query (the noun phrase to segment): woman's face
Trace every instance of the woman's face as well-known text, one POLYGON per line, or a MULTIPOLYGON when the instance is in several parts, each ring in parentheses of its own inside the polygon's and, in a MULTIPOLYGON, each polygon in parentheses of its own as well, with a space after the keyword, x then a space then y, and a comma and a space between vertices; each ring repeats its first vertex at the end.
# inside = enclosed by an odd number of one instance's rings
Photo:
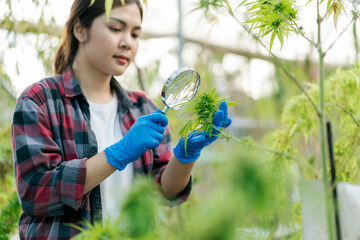
POLYGON ((136 4, 130 4, 113 8, 110 14, 109 21, 106 21, 105 13, 94 19, 88 34, 89 38, 84 44, 84 49, 86 60, 88 63, 89 67, 97 69, 103 73, 115 76, 122 75, 133 60, 137 52, 139 41, 139 36, 141 32, 141 17, 140 12, 136 4))

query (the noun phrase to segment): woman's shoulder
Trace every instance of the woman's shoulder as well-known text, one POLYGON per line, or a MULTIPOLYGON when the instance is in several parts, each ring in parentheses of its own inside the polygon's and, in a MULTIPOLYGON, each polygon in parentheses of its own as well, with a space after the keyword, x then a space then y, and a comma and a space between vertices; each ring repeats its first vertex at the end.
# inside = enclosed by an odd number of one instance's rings
POLYGON ((151 99, 150 98, 146 93, 145 91, 139 90, 132 90, 126 89, 125 91, 128 97, 133 103, 138 103, 136 102, 143 101, 147 102, 151 99))
POLYGON ((60 93, 63 91, 63 87, 61 83, 61 75, 56 75, 52 76, 46 77, 34 83, 29 86, 20 94, 19 99, 24 99, 28 98, 37 99, 41 99, 46 98, 49 93, 57 92, 60 93))

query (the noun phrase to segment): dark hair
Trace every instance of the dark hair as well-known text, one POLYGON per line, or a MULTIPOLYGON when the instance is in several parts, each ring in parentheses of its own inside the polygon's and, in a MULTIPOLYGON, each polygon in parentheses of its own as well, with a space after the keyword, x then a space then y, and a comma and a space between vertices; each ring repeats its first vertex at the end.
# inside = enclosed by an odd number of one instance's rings
MULTIPOLYGON (((78 18, 81 24, 85 29, 90 29, 91 25, 95 18, 104 13, 105 13, 105 0, 95 0, 93 5, 90 6, 90 0, 75 0, 71 8, 70 14, 65 26, 63 34, 63 38, 61 43, 58 48, 55 56, 54 65, 55 74, 60 74, 66 69, 69 64, 73 63, 78 47, 79 43, 74 34, 74 27, 78 18)), ((140 0, 125 0, 125 4, 135 3, 138 6, 142 20, 143 16, 143 12, 142 7, 140 0)), ((122 5, 122 0, 113 0, 113 7, 122 5)))

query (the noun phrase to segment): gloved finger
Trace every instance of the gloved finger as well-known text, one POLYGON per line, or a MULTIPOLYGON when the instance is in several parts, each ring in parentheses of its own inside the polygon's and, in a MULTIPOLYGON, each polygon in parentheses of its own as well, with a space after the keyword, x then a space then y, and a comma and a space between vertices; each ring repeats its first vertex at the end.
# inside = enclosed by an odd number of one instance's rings
POLYGON ((224 119, 226 119, 228 116, 228 110, 227 105, 225 101, 223 101, 220 103, 219 110, 223 111, 224 115, 224 119))
POLYGON ((157 140, 161 143, 163 139, 163 135, 157 132, 155 132, 152 137, 157 140))
POLYGON ((158 109, 154 111, 153 114, 156 113, 162 113, 161 109, 158 109))
POLYGON ((205 142, 206 140, 205 136, 202 134, 195 134, 197 135, 193 135, 188 138, 188 142, 191 142, 192 144, 196 144, 205 142))
POLYGON ((231 123, 231 119, 228 118, 228 110, 227 105, 225 101, 224 101, 220 103, 219 109, 223 111, 224 114, 223 119, 222 126, 223 128, 227 128, 231 123))
POLYGON ((214 115, 213 121, 213 125, 215 125, 217 127, 222 127, 222 125, 224 114, 222 110, 218 110, 214 115))
POLYGON ((199 134, 197 135, 193 135, 188 137, 187 142, 187 149, 189 149, 189 151, 193 150, 197 150, 197 151, 202 148, 203 148, 206 142, 206 138, 203 134, 199 134))
POLYGON ((168 124, 168 120, 165 114, 159 113, 155 111, 155 112, 149 115, 144 116, 147 120, 157 124, 163 125, 161 126, 166 127, 168 124))
POLYGON ((147 149, 154 149, 160 145, 160 141, 154 138, 148 141, 144 144, 147 149))
POLYGON ((217 140, 218 136, 212 136, 210 139, 209 137, 205 144, 205 146, 207 146, 213 142, 217 140))
POLYGON ((165 127, 156 123, 150 122, 148 125, 150 130, 161 134, 163 134, 165 131, 165 127))
POLYGON ((230 126, 232 122, 232 119, 228 118, 227 118, 224 123, 224 126, 222 127, 226 128, 230 126))

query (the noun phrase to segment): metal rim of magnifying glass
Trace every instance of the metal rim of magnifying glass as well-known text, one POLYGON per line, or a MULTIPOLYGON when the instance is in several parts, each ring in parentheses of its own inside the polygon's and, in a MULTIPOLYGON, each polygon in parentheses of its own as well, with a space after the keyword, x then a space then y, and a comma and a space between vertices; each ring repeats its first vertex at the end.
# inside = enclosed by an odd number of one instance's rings
MULTIPOLYGON (((198 72, 194 69, 189 67, 184 67, 180 68, 171 74, 164 84, 163 88, 162 89, 161 96, 162 100, 166 107, 165 108, 163 111, 164 113, 168 112, 166 111, 171 108, 167 104, 165 98, 166 91, 171 82, 179 75, 184 72, 189 71, 196 73, 197 77, 195 78, 199 81, 196 82, 198 82, 196 90, 191 98, 191 99, 195 96, 198 91, 200 84, 200 76, 198 72)), ((184 105, 180 107, 177 108, 180 108, 184 106, 184 105)))

